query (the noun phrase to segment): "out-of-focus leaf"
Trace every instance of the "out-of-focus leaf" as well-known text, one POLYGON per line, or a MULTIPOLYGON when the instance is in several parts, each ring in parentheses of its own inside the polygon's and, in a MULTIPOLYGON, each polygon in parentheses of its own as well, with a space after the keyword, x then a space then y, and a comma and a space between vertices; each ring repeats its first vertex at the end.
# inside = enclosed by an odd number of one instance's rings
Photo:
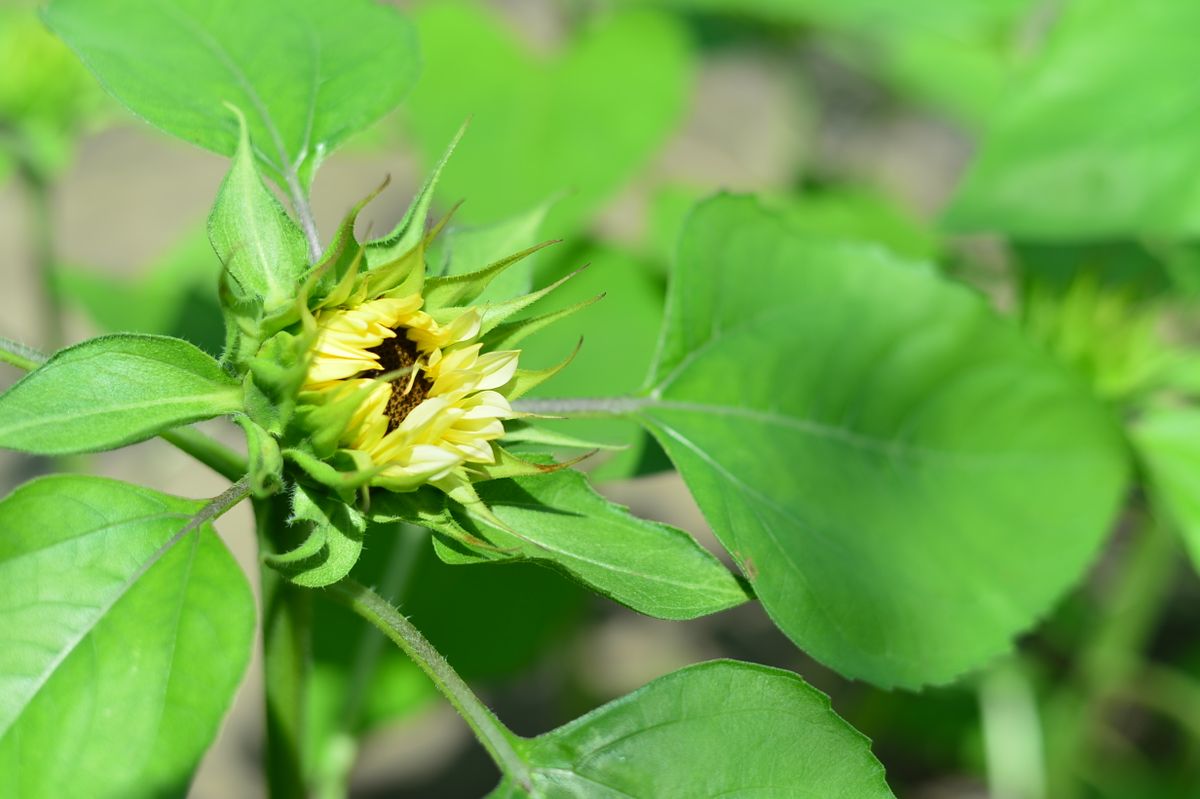
MULTIPOLYGON (((452 228, 444 237, 441 261, 444 265, 440 272, 451 275, 464 274, 480 270, 531 246, 537 239, 546 217, 554 201, 546 201, 508 219, 486 225, 452 228)), ((533 268, 536 261, 535 255, 506 270, 493 280, 475 302, 480 303, 506 300, 533 291, 533 268)))
POLYGON ((407 106, 407 124, 427 159, 435 158, 463 122, 471 118, 469 132, 443 176, 443 197, 468 200, 460 213, 467 221, 492 222, 526 210, 565 190, 571 192, 551 209, 544 231, 556 236, 566 235, 579 220, 623 185, 653 155, 683 114, 690 73, 689 50, 678 28, 668 18, 648 13, 620 14, 570 42, 563 53, 548 57, 536 54, 494 16, 476 5, 431 3, 418 13, 417 22, 422 41, 425 77, 417 86, 407 106))
POLYGON ((842 672, 886 686, 945 682, 1003 651, 1079 578, 1109 530, 1122 495, 1128 465, 1115 421, 1079 380, 991 313, 979 297, 873 248, 839 245, 795 233, 748 198, 719 197, 698 208, 683 236, 668 302, 669 313, 651 392, 630 406, 664 444, 721 541, 739 562, 773 620, 805 651, 842 672))
POLYGON ((85 341, 59 352, 0 395, 0 447, 48 455, 106 450, 143 440, 167 429, 241 410, 242 392, 236 381, 222 370, 214 359, 185 341, 159 336, 114 334, 85 341))
POLYGON ((1200 85, 1192 78, 1200 69, 1200 49, 1195 47, 1193 32, 1200 27, 1200 4, 1162 0, 1122 4, 1099 0, 1082 0, 1067 5, 1044 53, 1023 74, 990 125, 982 147, 949 212, 947 223, 955 229, 998 231, 1031 239, 1066 240, 1147 234, 1194 235, 1200 232, 1200 150, 1195 145, 1194 131, 1200 126, 1200 85))
POLYGON ((510 776, 489 796, 493 799, 592 797, 808 797, 824 799, 886 799, 894 796, 885 782, 883 767, 870 752, 868 740, 832 712, 828 698, 790 672, 735 661, 716 661, 692 666, 663 677, 556 730, 521 743, 532 772, 533 792, 524 791, 510 776))
MULTIPOLYGON (((101 94, 86 72, 63 43, 47 31, 38 18, 35 3, 12 0, 0 10, 0 120, 5 134, 0 139, 0 159, 14 158, 46 179, 65 166, 72 150, 72 137, 97 114, 101 94)), ((5 178, 0 164, 0 183, 5 178)))
POLYGON ((775 25, 815 27, 833 39, 831 50, 921 101, 930 102, 972 125, 984 122, 1012 82, 1015 66, 1026 43, 1022 37, 1036 5, 1028 0, 916 0, 900 4, 886 0, 625 0, 626 5, 671 8, 682 11, 751 19, 775 25))
POLYGON ((1200 569, 1200 411, 1193 407, 1151 409, 1132 426, 1131 435, 1139 457, 1144 465, 1155 504, 1182 535, 1193 561, 1200 569))
POLYGON ((255 604, 246 579, 209 524, 194 519, 204 505, 116 481, 80 475, 60 475, 28 483, 0 502, 0 794, 12 797, 113 797, 183 795, 201 756, 212 741, 246 667, 254 635, 255 604))
POLYGON ((204 230, 200 228, 189 234, 165 256, 152 264, 135 280, 122 279, 84 266, 63 266, 55 270, 56 287, 62 296, 79 305, 101 332, 132 332, 167 335, 186 339, 212 355, 219 355, 224 339, 223 326, 216 290, 221 267, 204 230))
POLYGON ((1032 280, 1025 286, 1022 311, 1023 326, 1028 334, 1085 377, 1098 395, 1118 400, 1131 399, 1167 381, 1176 355, 1159 336, 1159 309, 1154 305, 1139 303, 1128 291, 1103 286, 1095 277, 1086 274, 1077 278, 1063 290, 1040 280, 1032 280))
POLYGON ((111 93, 137 114, 171 134, 224 155, 234 154, 238 139, 238 126, 225 104, 237 105, 247 116, 256 156, 281 185, 291 176, 306 188, 322 159, 348 137, 376 121, 399 103, 416 79, 418 58, 412 28, 395 9, 367 0, 170 0, 53 0, 44 12, 47 24, 69 44, 111 93))

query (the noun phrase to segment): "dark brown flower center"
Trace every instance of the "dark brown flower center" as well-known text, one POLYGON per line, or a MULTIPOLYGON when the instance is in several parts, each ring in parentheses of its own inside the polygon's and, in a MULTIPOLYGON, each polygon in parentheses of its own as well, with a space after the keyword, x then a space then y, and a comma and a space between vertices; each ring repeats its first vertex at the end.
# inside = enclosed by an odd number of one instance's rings
MULTIPOLYGON (((400 374, 390 381, 391 393, 386 409, 388 418, 387 433, 395 430, 411 411, 425 399, 432 384, 419 369, 414 375, 410 370, 400 374)), ((402 331, 397 331, 396 337, 384 341, 368 351, 377 356, 383 372, 415 369, 419 356, 419 352, 416 343, 408 339, 402 331)))

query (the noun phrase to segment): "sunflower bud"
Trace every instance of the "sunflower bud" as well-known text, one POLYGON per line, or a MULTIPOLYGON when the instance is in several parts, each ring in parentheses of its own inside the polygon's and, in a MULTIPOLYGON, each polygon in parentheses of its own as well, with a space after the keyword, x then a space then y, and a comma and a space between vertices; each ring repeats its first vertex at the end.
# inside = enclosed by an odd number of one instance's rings
MULTIPOLYGON (((288 484, 309 503, 297 519, 356 517, 335 507, 366 509, 372 489, 405 493, 437 489, 456 501, 482 508, 472 484, 481 480, 548 472, 561 466, 523 461, 500 447, 508 424, 526 415, 513 410, 512 401, 565 366, 571 358, 551 369, 523 370, 516 342, 574 309, 509 321, 560 284, 507 300, 473 305, 495 277, 546 244, 539 245, 467 274, 427 275, 426 250, 447 220, 426 233, 426 219, 436 171, 396 230, 385 239, 360 244, 354 236, 355 220, 370 196, 349 213, 325 254, 314 266, 295 269, 298 234, 284 217, 260 236, 278 243, 294 262, 282 265, 244 260, 257 255, 229 233, 230 224, 214 212, 214 241, 227 266, 222 295, 229 331, 225 364, 243 377, 246 419, 241 420, 250 446, 255 488, 265 493, 288 484), (278 277, 294 276, 290 289, 278 277)), ((328 550, 331 542, 309 539, 297 552, 278 556, 280 568, 312 562, 310 553, 328 550)), ((264 188, 258 196, 244 185, 238 191, 270 209, 275 201, 264 188)), ((310 584, 323 584, 339 575, 313 574, 304 572, 310 584)), ((356 555, 348 556, 344 535, 338 561, 352 563, 356 555)), ((330 533, 316 524, 314 535, 330 533)))

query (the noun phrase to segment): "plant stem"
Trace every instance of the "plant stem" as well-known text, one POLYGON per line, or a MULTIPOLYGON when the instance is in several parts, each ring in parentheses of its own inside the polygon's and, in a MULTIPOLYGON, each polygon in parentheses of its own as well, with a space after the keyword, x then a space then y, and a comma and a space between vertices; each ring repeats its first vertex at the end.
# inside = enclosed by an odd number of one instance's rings
POLYGON ((405 652, 426 674, 466 721, 502 772, 528 791, 532 790, 532 779, 528 765, 514 746, 518 738, 500 722, 418 629, 391 605, 371 590, 352 580, 347 579, 328 587, 333 596, 379 629, 405 652))
POLYGON ((32 254, 32 265, 40 280, 43 320, 43 347, 54 352, 63 346, 65 338, 63 306, 59 294, 56 275, 56 259, 53 242, 53 220, 49 184, 33 165, 22 164, 18 170, 21 177, 21 185, 29 207, 32 254))
POLYGON ((14 159, 17 178, 27 207, 31 237, 31 265, 39 280, 42 306, 43 346, 52 351, 59 349, 64 341, 63 308, 59 295, 55 272, 57 266, 53 234, 53 216, 51 204, 51 179, 45 168, 39 161, 30 134, 5 122, 0 122, 0 146, 14 159))
POLYGON ((649 403, 648 399, 632 397, 617 397, 611 398, 521 399, 513 404, 514 409, 524 412, 542 414, 580 417, 587 416, 622 416, 636 413, 649 403))
POLYGON ((301 186, 295 168, 285 159, 287 166, 284 171, 284 176, 290 200, 308 244, 311 259, 314 264, 319 260, 321 253, 321 247, 320 240, 311 206, 301 186))
POLYGON ((160 433, 159 437, 213 470, 219 474, 231 480, 245 474, 249 469, 246 459, 195 428, 189 427, 182 427, 160 433))
POLYGON ((1009 659, 994 666, 985 673, 978 690, 985 746, 989 795, 993 799, 1043 799, 1045 795, 1045 770, 1043 760, 1042 733, 1034 689, 1019 663, 1009 659))
MULTIPOLYGON (((307 795, 306 779, 308 775, 303 755, 306 742, 307 692, 311 658, 311 591, 295 586, 265 563, 260 567, 263 607, 264 664, 266 703, 266 770, 269 796, 273 799, 288 799, 307 795)), ((287 498, 278 496, 254 501, 260 555, 290 550, 287 498)))
POLYGON ((0 336, 0 360, 25 371, 30 371, 36 368, 46 360, 46 356, 35 350, 12 340, 0 336))
MULTIPOLYGON (((365 698, 369 689, 385 640, 380 631, 370 624, 364 624, 357 648, 336 728, 330 736, 329 748, 321 757, 319 780, 315 793, 321 799, 332 799, 346 796, 350 773, 355 762, 357 745, 356 735, 365 698)), ((421 545, 426 543, 428 538, 426 529, 414 525, 398 524, 397 537, 390 552, 378 590, 381 598, 393 604, 402 602, 418 559, 421 545)))
POLYGON ((1134 533, 1122 558, 1124 569, 1113 591, 1098 631, 1086 645, 1078 660, 1074 683, 1058 694, 1048 712, 1050 729, 1047 795, 1060 799, 1071 799, 1080 795, 1079 777, 1089 757, 1089 734, 1101 723, 1105 706, 1137 672, 1143 651, 1164 603, 1168 599, 1177 562, 1177 546, 1172 534, 1147 518, 1134 533))

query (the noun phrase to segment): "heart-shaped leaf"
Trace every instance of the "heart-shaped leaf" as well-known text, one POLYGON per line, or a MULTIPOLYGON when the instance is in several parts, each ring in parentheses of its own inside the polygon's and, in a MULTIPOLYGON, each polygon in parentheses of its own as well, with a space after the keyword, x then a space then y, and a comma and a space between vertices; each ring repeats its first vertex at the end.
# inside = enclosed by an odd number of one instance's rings
POLYGON ((442 178, 444 196, 469 200, 462 209, 463 219, 489 223, 529 209, 564 190, 571 192, 551 210, 545 229, 559 236, 624 183, 659 147, 684 112, 690 68, 688 50, 678 29, 666 18, 646 13, 625 13, 574 40, 563 54, 547 57, 535 54, 496 18, 480 8, 459 4, 430 4, 416 17, 422 40, 425 77, 408 100, 408 126, 428 158, 434 159, 466 119, 471 118, 469 132, 442 178))
POLYGON ((532 790, 524 790, 510 776, 489 796, 493 799, 592 797, 807 797, 823 799, 885 799, 894 796, 885 783, 883 768, 870 752, 868 740, 832 712, 828 698, 790 672, 735 661, 716 661, 693 666, 669 674, 554 731, 523 743, 523 756, 531 766, 532 790))
POLYGON ((62 350, 0 395, 0 447, 51 455, 112 449, 149 438, 164 430, 241 410, 241 388, 211 357, 185 341, 161 336, 117 334, 92 339, 62 350))
POLYGON ((771 617, 802 649, 845 674, 888 686, 944 682, 1002 652, 1079 578, 1109 529, 1122 495, 1127 467, 1122 440, 1112 417, 1078 379, 992 314, 979 298, 924 269, 900 263, 876 248, 839 245, 797 233, 747 198, 718 197, 695 210, 681 241, 651 393, 630 405, 665 446, 724 545, 738 560, 771 617))
POLYGON ((226 103, 244 110, 257 157, 282 185, 294 181, 307 188, 320 161, 348 137, 377 120, 401 102, 417 75, 416 45, 411 27, 396 10, 370 0, 170 0, 55 0, 45 10, 46 23, 70 45, 110 92, 137 114, 167 132, 224 155, 233 155, 238 141, 237 124, 226 103))
POLYGON ((0 503, 0 796, 115 797, 183 795, 199 759, 213 738, 248 662, 254 631, 254 602, 246 579, 207 521, 214 511, 203 504, 107 479, 63 474, 25 484, 0 503))

